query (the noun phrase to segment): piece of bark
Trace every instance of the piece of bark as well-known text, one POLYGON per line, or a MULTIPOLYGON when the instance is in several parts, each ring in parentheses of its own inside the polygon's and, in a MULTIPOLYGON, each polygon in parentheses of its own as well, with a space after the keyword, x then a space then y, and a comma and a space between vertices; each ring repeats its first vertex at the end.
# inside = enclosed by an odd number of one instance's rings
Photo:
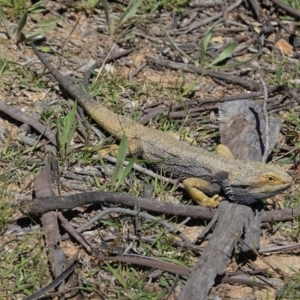
POLYGON ((0 101, 0 110, 9 116, 18 121, 29 125, 42 134, 54 145, 56 145, 56 142, 55 133, 49 128, 37 121, 33 118, 24 112, 19 109, 8 104, 4 101, 0 101))
MULTIPOLYGON (((48 254, 48 258, 52 268, 52 272, 58 276, 57 268, 61 268, 57 265, 58 257, 62 256, 58 251, 57 247, 59 243, 59 231, 56 214, 50 211, 44 214, 41 218, 42 223, 44 230, 46 243, 47 243, 48 254)), ((40 198, 40 204, 42 204, 42 198, 53 197, 54 193, 51 187, 51 168, 49 164, 46 164, 45 166, 36 178, 34 184, 35 193, 36 197, 40 198)))
MULTIPOLYGON (((21 201, 20 208, 23 213, 27 215, 38 214, 53 210, 61 210, 72 209, 80 206, 98 203, 104 203, 104 202, 117 204, 121 204, 127 207, 139 206, 140 208, 145 210, 164 214, 168 214, 180 216, 191 217, 205 220, 209 220, 213 218, 217 210, 199 206, 168 203, 137 197, 128 194, 112 192, 88 192, 66 196, 56 196, 43 199, 43 202, 39 201, 42 199, 36 199, 30 200, 28 199, 21 201)), ((274 211, 262 211, 262 222, 273 222, 294 220, 295 218, 300 216, 300 205, 292 208, 274 211)))
MULTIPOLYGON (((222 103, 219 108, 220 122, 219 127, 220 129, 221 143, 229 147, 232 152, 237 159, 262 161, 262 157, 264 153, 265 145, 265 124, 261 102, 260 104, 255 101, 247 100, 235 100, 237 101, 226 102, 222 103)), ((269 141, 270 139, 269 151, 271 152, 274 148, 278 140, 281 123, 280 119, 275 117, 269 116, 269 141)))
MULTIPOLYGON (((48 258, 53 272, 56 278, 62 274, 66 258, 64 252, 60 248, 59 241, 60 243, 60 235, 58 226, 57 217, 55 212, 50 211, 44 214, 41 219, 45 234, 45 238, 47 245, 48 258)), ((56 172, 52 172, 51 165, 53 166, 53 162, 51 160, 51 164, 47 163, 35 180, 34 185, 36 197, 40 197, 40 201, 42 205, 43 198, 51 197, 55 196, 52 188, 52 184, 55 178, 56 172)), ((65 283, 63 281, 59 287, 59 291, 63 291, 65 283)))
POLYGON ((230 260, 232 252, 239 240, 245 229, 249 227, 250 221, 253 216, 252 209, 249 207, 235 204, 224 201, 220 205, 218 211, 217 224, 207 246, 202 255, 193 269, 187 283, 182 290, 179 296, 178 300, 192 299, 205 300, 207 299, 210 289, 214 285, 216 276, 224 274, 226 268, 230 260))
POLYGON ((248 228, 246 228, 245 232, 245 236, 240 246, 242 252, 250 254, 256 254, 257 252, 260 248, 260 241, 261 227, 261 223, 263 212, 263 210, 256 210, 254 215, 253 210, 251 213, 251 217, 252 217, 248 228))

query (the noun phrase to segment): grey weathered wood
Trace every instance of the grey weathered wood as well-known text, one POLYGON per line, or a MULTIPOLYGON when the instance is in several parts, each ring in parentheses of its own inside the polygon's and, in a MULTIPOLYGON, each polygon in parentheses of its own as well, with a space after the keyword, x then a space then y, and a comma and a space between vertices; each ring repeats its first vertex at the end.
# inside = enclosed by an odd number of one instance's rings
POLYGON ((247 253, 252 254, 257 252, 260 248, 260 240, 261 228, 260 230, 263 211, 264 210, 259 210, 261 211, 256 211, 254 215, 252 211, 252 216, 249 226, 246 230, 245 235, 245 237, 241 245, 241 251, 247 253))
MULTIPOLYGON (((228 146, 234 154, 237 159, 244 159, 262 161, 262 157, 264 153, 265 143, 265 123, 262 108, 262 104, 255 101, 247 100, 238 100, 234 101, 221 103, 219 111, 220 119, 219 129, 220 128, 221 143, 228 146)), ((269 116, 269 135, 270 141, 269 150, 272 151, 278 140, 281 123, 280 119, 275 117, 269 116)))
POLYGON ((218 214, 217 224, 212 235, 210 240, 201 257, 193 269, 187 283, 178 297, 179 300, 184 300, 188 299, 192 300, 206 300, 211 288, 214 284, 216 275, 223 275, 230 260, 233 249, 234 249, 237 244, 245 229, 249 227, 250 221, 253 215, 252 210, 250 207, 235 204, 225 201, 220 204, 217 214, 218 214))

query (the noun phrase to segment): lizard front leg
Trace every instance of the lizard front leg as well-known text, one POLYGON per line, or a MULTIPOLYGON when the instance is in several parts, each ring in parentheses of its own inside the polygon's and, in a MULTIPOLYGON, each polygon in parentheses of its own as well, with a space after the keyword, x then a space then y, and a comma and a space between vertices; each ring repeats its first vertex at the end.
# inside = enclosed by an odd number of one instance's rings
POLYGON ((214 195, 213 197, 209 197, 201 190, 210 190, 212 186, 211 183, 205 180, 197 178, 188 178, 183 181, 183 184, 186 190, 193 200, 194 200, 200 205, 206 207, 210 207, 214 208, 217 207, 222 199, 223 198, 218 195, 214 195))
POLYGON ((217 145, 216 149, 216 153, 219 155, 229 158, 233 159, 235 158, 233 154, 229 148, 226 145, 220 144, 218 145, 217 145))
MULTIPOLYGON (((222 197, 218 195, 214 195, 213 197, 208 197, 203 191, 211 190, 213 185, 209 182, 205 180, 198 178, 188 178, 183 181, 183 184, 186 190, 193 200, 194 200, 200 205, 206 207, 210 207, 214 208, 218 206, 220 201, 222 200, 222 197)), ((221 144, 216 147, 216 150, 217 154, 225 157, 234 159, 234 156, 231 151, 228 147, 222 144, 221 144)))

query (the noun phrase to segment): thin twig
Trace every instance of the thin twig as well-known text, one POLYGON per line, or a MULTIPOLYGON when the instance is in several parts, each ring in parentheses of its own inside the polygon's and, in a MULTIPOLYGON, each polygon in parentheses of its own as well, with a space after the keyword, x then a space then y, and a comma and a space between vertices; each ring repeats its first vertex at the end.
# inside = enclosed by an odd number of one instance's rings
POLYGON ((269 118, 267 109, 268 93, 267 87, 265 82, 260 73, 258 77, 258 78, 261 83, 262 86, 264 91, 263 110, 264 117, 265 123, 265 146, 264 153, 262 158, 262 162, 266 163, 269 153, 270 149, 269 144, 270 146, 269 127, 269 118))
POLYGON ((62 214, 60 211, 57 215, 57 216, 60 221, 63 228, 81 244, 87 251, 87 252, 91 253, 91 245, 81 236, 67 220, 62 214))
MULTIPOLYGON (((51 282, 51 283, 40 289, 38 291, 31 295, 23 299, 26 300, 33 300, 38 299, 42 296, 47 292, 52 290, 53 289, 57 286, 64 280, 75 270, 76 264, 74 264, 71 266, 62 273, 51 282)), ((78 252, 74 255, 78 256, 78 252)))
POLYGON ((289 13, 291 15, 297 18, 300 18, 300 11, 288 5, 286 5, 286 4, 279 0, 271 0, 271 2, 272 2, 289 13))
POLYGON ((29 125, 45 136, 53 145, 56 145, 56 140, 54 132, 49 128, 37 121, 33 118, 24 112, 23 112, 19 109, 8 104, 3 101, 0 100, 0 111, 4 112, 6 114, 16 120, 29 125))
MULTIPOLYGON (((184 216, 205 219, 212 219, 216 211, 215 209, 198 206, 169 203, 136 197, 129 194, 110 192, 101 192, 93 192, 74 194, 66 196, 56 196, 45 198, 32 199, 31 201, 21 201, 18 205, 21 211, 25 214, 40 214, 49 211, 59 209, 71 209, 80 206, 95 203, 116 203, 132 207, 136 205, 143 209, 160 213, 184 216)), ((294 218, 300 215, 300 205, 293 208, 274 211, 268 211, 263 213, 262 222, 268 222, 294 220, 294 218)))
POLYGON ((149 214, 132 210, 120 208, 110 208, 103 211, 78 228, 77 229, 76 231, 80 233, 90 226, 90 225, 99 220, 103 218, 105 215, 113 213, 121 213, 130 215, 134 216, 138 216, 149 220, 154 221, 165 227, 170 231, 176 234, 184 241, 188 243, 192 242, 182 233, 177 229, 179 228, 174 227, 161 219, 153 216, 149 214))
MULTIPOLYGON (((218 13, 217 13, 211 17, 205 19, 200 21, 195 24, 192 24, 185 33, 188 33, 193 30, 203 26, 210 23, 211 22, 218 19, 218 18, 222 17, 223 13, 223 11, 218 13)), ((233 4, 228 7, 227 12, 229 12, 233 10, 241 4, 242 0, 238 0, 233 3, 233 4)))
MULTIPOLYGON (((141 173, 160 180, 163 182, 175 185, 177 187, 184 188, 182 184, 177 180, 162 176, 148 169, 143 167, 136 163, 134 163, 132 168, 137 171, 141 173)), ((106 154, 103 158, 108 161, 114 163, 116 163, 117 159, 115 157, 107 155, 106 154)), ((123 163, 124 166, 127 166, 129 162, 125 161, 123 163)), ((92 159, 99 159, 99 157, 97 156, 93 156, 92 159)))

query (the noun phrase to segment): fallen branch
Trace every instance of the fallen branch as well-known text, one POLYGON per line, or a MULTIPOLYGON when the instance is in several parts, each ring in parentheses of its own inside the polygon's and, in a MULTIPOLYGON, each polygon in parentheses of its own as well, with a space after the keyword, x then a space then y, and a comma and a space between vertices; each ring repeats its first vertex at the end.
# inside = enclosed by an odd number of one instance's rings
MULTIPOLYGON (((99 192, 91 192, 65 196, 55 196, 46 198, 21 201, 20 208, 24 214, 30 215, 33 214, 40 214, 45 212, 54 210, 71 209, 76 208, 74 207, 98 203, 116 203, 131 207, 137 206, 144 210, 166 214, 198 218, 207 220, 212 219, 217 210, 199 206, 168 203, 160 202, 144 198, 137 197, 127 194, 112 192, 105 192, 101 191, 99 192)), ((293 208, 274 211, 264 211, 262 217, 262 222, 286 221, 291 220, 300 215, 300 205, 293 208)))
POLYGON ((49 128, 37 121, 27 114, 16 108, 0 100, 0 110, 12 118, 18 121, 29 125, 42 134, 54 145, 56 145, 56 140, 55 135, 50 128, 49 128))
POLYGON ((287 12, 294 17, 296 17, 298 20, 300 17, 300 11, 295 8, 291 7, 292 6, 287 5, 281 1, 279 0, 271 0, 271 2, 272 2, 279 7, 287 12))
POLYGON ((244 231, 248 229, 253 213, 251 208, 244 206, 222 201, 218 209, 216 220, 216 226, 207 246, 197 263, 193 268, 188 280, 186 284, 183 288, 178 298, 179 300, 190 299, 204 300, 207 299, 210 289, 214 285, 216 276, 217 274, 221 275, 225 273, 226 268, 230 261, 232 253, 244 231))
POLYGON ((181 63, 147 56, 147 60, 151 63, 164 67, 167 67, 174 70, 178 70, 192 73, 200 75, 212 77, 212 78, 221 80, 228 83, 235 84, 239 85, 247 89, 259 91, 261 89, 261 85, 254 81, 249 80, 248 78, 244 78, 219 71, 213 71, 209 70, 190 64, 181 63))

